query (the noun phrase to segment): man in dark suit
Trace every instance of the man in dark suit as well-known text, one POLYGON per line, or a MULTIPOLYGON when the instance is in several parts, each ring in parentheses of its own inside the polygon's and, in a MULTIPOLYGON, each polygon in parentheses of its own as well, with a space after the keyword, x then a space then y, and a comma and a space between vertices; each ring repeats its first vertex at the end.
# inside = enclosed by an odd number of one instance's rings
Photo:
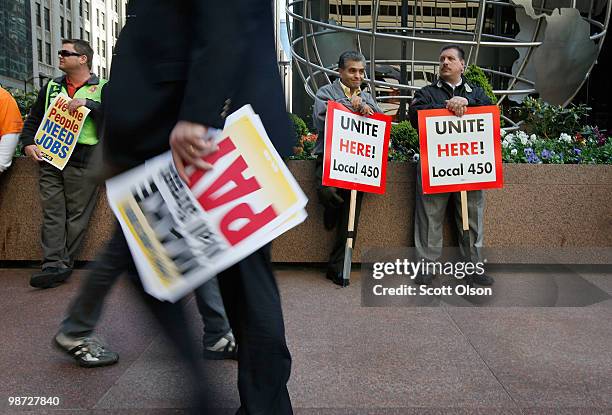
MULTIPOLYGON (((128 169, 170 149, 178 171, 186 179, 184 166, 191 164, 203 170, 211 167, 200 158, 216 150, 213 145, 203 139, 209 127, 222 128, 225 115, 249 102, 261 118, 271 140, 281 155, 288 154, 291 146, 289 128, 275 55, 271 2, 262 0, 210 2, 198 1, 131 0, 127 7, 128 20, 117 42, 110 79, 105 97, 104 144, 104 161, 116 171, 128 169)), ((268 245, 220 274, 218 279, 229 319, 237 340, 239 367, 238 383, 241 400, 240 414, 293 414, 286 385, 290 374, 291 358, 286 344, 280 298, 270 263, 268 245)), ((156 301, 143 293, 146 302, 160 322, 164 331, 184 356, 197 378, 197 360, 188 329, 180 321, 183 317, 181 305, 156 301)), ((110 262, 134 273, 135 267, 123 235, 118 227, 92 273, 106 273, 104 262, 110 262)))

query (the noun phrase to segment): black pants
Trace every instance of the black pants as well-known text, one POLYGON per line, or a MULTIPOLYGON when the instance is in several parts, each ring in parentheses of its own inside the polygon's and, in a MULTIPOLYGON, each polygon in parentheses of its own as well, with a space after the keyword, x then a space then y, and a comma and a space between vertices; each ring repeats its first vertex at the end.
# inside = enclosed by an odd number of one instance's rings
MULTIPOLYGON (((336 273, 342 273, 344 265, 344 259, 348 234, 348 226, 350 210, 350 199, 351 191, 346 189, 337 188, 337 194, 343 199, 343 203, 337 207, 328 206, 320 200, 321 204, 327 209, 334 209, 337 215, 336 234, 334 245, 328 259, 328 269, 336 273)), ((323 166, 323 158, 320 154, 316 161, 315 176, 317 192, 324 188, 322 184, 323 166)), ((363 192, 357 192, 355 212, 355 218, 353 231, 354 237, 353 241, 356 241, 357 231, 363 196, 363 192)))
MULTIPOLYGON (((269 260, 270 244, 218 275, 219 284, 228 316, 238 343, 238 384, 241 402, 239 414, 288 415, 293 413, 286 384, 290 375, 291 357, 286 344, 280 297, 269 260)), ((186 323, 182 302, 172 303, 160 301, 146 294, 139 282, 131 254, 122 231, 117 227, 111 239, 107 244, 90 273, 111 273, 118 276, 120 268, 130 273, 144 301, 159 323, 163 331, 185 362, 196 389, 196 404, 203 413, 215 413, 211 410, 205 410, 206 402, 213 401, 205 396, 207 392, 200 363, 201 355, 196 347, 197 343, 186 323)), ((103 296, 113 283, 103 282, 100 291, 103 296)))

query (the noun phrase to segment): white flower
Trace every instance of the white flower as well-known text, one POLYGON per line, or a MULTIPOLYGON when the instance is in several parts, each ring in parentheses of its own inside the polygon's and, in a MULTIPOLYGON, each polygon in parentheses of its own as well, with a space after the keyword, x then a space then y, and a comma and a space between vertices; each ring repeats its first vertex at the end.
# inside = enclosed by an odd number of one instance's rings
POLYGON ((502 147, 504 148, 508 148, 510 144, 505 138, 502 142, 502 147))
POLYGON ((572 140, 571 136, 565 133, 561 133, 561 134, 558 139, 558 141, 566 142, 567 143, 571 143, 572 141, 572 140))
POLYGON ((501 137, 504 138, 506 135, 507 134, 505 129, 501 129, 500 132, 501 137))
POLYGON ((522 145, 527 145, 529 142, 529 140, 527 136, 526 135, 522 136, 524 135, 519 135, 520 140, 522 145))
POLYGON ((529 139, 531 143, 535 143, 537 139, 537 136, 535 134, 531 134, 529 137, 529 139))
POLYGON ((413 156, 413 162, 418 162, 420 157, 421 156, 417 153, 416 152, 413 156))
POLYGON ((509 145, 515 144, 514 143, 516 139, 515 135, 512 133, 508 133, 503 139, 509 143, 509 145))
POLYGON ((511 155, 513 155, 513 156, 517 154, 517 149, 512 149, 511 151, 511 155))

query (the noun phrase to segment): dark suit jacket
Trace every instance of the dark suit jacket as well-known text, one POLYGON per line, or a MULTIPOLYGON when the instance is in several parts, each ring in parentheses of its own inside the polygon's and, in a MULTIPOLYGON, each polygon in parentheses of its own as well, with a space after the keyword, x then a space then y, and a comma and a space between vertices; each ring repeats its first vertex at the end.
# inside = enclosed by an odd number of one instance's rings
POLYGON ((199 0, 131 0, 128 6, 128 20, 117 41, 110 78, 103 101, 106 117, 103 127, 105 142, 105 159, 116 166, 131 167, 169 149, 169 134, 178 120, 191 121, 218 128, 223 126, 223 116, 249 102, 261 118, 272 141, 281 155, 289 154, 292 144, 275 54, 271 2, 266 0, 225 0, 218 2, 199 0))

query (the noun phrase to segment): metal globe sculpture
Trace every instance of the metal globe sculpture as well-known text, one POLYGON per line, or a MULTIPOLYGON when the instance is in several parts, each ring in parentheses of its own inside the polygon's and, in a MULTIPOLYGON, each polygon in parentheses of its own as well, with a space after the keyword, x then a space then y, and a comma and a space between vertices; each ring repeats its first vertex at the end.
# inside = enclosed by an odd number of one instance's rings
POLYGON ((439 49, 444 43, 461 44, 466 51, 466 65, 476 64, 492 78, 495 93, 501 102, 507 99, 518 102, 528 95, 537 94, 548 103, 565 106, 570 102, 585 81, 596 62, 608 28, 612 6, 612 0, 472 0, 464 1, 438 0, 295 0, 287 3, 287 13, 293 21, 290 37, 294 67, 301 76, 308 94, 313 97, 317 89, 336 75, 338 55, 344 50, 353 49, 361 51, 368 61, 367 75, 370 88, 386 111, 402 118, 413 92, 432 81, 437 71, 439 49))

